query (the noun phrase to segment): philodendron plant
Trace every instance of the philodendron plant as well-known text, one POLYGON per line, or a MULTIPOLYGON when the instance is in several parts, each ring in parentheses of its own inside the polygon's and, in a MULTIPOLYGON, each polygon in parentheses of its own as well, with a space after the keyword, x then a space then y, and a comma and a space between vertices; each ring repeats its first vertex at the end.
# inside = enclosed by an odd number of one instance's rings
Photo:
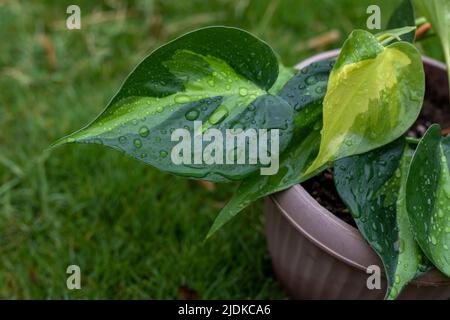
POLYGON ((54 145, 69 143, 94 143, 108 146, 164 171, 191 178, 219 182, 241 181, 235 195, 219 214, 210 231, 208 237, 253 201, 303 182, 332 166, 337 190, 352 214, 361 233, 383 261, 388 281, 387 299, 395 299, 406 284, 434 266, 450 277, 450 137, 442 137, 439 125, 433 125, 421 140, 404 136, 418 117, 424 101, 425 79, 421 57, 413 42, 416 28, 412 4, 405 0, 390 21, 389 30, 376 35, 357 29, 348 36, 337 59, 314 63, 299 71, 282 66, 269 45, 247 32, 236 28, 218 26, 204 28, 184 35, 152 52, 134 69, 102 113, 86 127, 58 141, 54 145), (228 148, 228 139, 220 138, 232 132, 250 132, 254 129, 265 134, 256 137, 249 134, 240 144, 250 149, 251 139, 259 138, 259 157, 244 156, 243 161, 234 161, 239 150, 228 148), (274 171, 260 153, 270 154, 269 150, 280 155, 274 171), (178 144, 181 140, 189 141, 183 148, 178 144))

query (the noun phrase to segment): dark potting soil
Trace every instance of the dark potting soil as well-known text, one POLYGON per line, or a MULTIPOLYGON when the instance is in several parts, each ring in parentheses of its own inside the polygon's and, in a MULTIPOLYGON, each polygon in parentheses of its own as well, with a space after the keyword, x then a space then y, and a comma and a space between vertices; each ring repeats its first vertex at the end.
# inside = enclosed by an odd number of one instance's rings
POLYGON ((419 118, 408 133, 408 136, 419 138, 423 136, 428 128, 433 124, 437 123, 440 124, 443 130, 450 128, 450 108, 449 104, 448 81, 446 77, 434 77, 426 76, 426 91, 423 108, 422 109, 419 118))
POLYGON ((339 196, 334 183, 332 169, 328 169, 316 177, 315 177, 308 180, 302 184, 303 188, 321 205, 339 218, 352 226, 356 226, 356 225, 348 209, 339 196))
MULTIPOLYGON (((447 79, 438 79, 427 77, 426 82, 426 93, 423 107, 419 118, 408 133, 408 136, 418 138, 422 137, 430 126, 435 123, 440 124, 444 131, 450 128, 450 111, 447 79)), ((301 184, 305 189, 320 204, 336 216, 345 222, 355 227, 357 227, 348 209, 339 196, 334 183, 332 169, 328 169, 321 174, 301 184)))

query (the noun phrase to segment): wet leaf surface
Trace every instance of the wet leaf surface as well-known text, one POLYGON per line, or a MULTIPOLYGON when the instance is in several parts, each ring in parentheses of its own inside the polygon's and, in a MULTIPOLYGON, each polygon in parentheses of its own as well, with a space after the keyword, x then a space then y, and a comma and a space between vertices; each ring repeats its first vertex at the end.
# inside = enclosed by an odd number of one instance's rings
POLYGON ((360 231, 364 237, 380 257, 384 265, 388 282, 388 287, 386 297, 390 299, 395 299, 404 287, 425 269, 421 264, 427 264, 412 234, 405 203, 405 192, 407 175, 413 151, 405 145, 404 138, 401 138, 386 146, 362 155, 353 156, 337 161, 334 170, 334 174, 337 191, 350 210, 360 231))
POLYGON ((427 132, 419 144, 415 153, 412 161, 407 183, 407 195, 406 200, 407 208, 413 231, 416 239, 423 251, 438 269, 450 277, 450 168, 450 137, 441 137, 441 129, 439 125, 432 125, 427 132))
MULTIPOLYGON (((230 165, 226 157, 235 150, 227 150, 226 139, 222 141, 223 154, 216 157, 222 164, 210 164, 200 152, 209 144, 205 142, 200 150, 195 146, 194 137, 200 135, 195 129, 195 121, 202 121, 201 133, 211 129, 218 129, 224 138, 228 129, 235 129, 244 131, 248 129, 267 129, 269 138, 264 141, 267 145, 271 145, 271 131, 275 129, 280 132, 280 151, 284 150, 291 138, 293 129, 292 115, 293 109, 280 97, 267 93, 278 78, 278 62, 271 48, 265 43, 248 33, 239 29, 224 27, 209 27, 189 33, 157 49, 143 60, 132 72, 105 110, 88 126, 60 140, 57 144, 70 143, 95 143, 111 147, 161 170, 184 176, 218 182, 225 182, 242 179, 263 166, 259 161, 255 164, 249 158, 248 151, 245 157, 245 164, 230 165), (178 129, 189 130, 191 149, 186 151, 188 160, 181 163, 174 163, 171 152, 181 139, 172 142, 172 133, 178 129)), ((279 83, 284 83, 289 72, 285 70, 279 83)))

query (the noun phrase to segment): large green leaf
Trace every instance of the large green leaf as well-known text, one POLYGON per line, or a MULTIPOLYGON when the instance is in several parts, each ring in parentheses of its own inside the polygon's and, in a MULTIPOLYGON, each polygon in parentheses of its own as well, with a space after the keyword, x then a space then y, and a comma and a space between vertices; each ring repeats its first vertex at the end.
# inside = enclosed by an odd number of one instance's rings
POLYGON ((406 27, 413 27, 413 29, 399 37, 404 41, 412 43, 415 41, 415 18, 414 7, 411 0, 403 0, 393 13, 390 18, 386 29, 396 29, 406 27))
MULTIPOLYGON (((209 27, 189 33, 157 49, 143 60, 132 72, 104 111, 88 126, 60 140, 56 144, 69 143, 98 143, 120 150, 128 155, 154 166, 161 170, 185 176, 215 181, 239 180, 261 167, 261 163, 253 164, 247 154, 245 164, 203 164, 207 161, 202 156, 202 151, 208 144, 203 141, 203 148, 196 146, 193 137, 197 137, 208 129, 218 129, 225 135, 227 129, 278 129, 280 133, 280 151, 285 149, 291 137, 293 126, 293 110, 282 98, 268 93, 278 77, 278 63, 275 55, 268 45, 250 34, 239 29, 226 27, 209 27), (172 133, 177 129, 187 129, 191 137, 190 163, 174 163, 170 153, 182 138, 172 140, 172 133), (195 121, 202 121, 203 127, 195 129, 195 121)), ((226 149, 226 142, 224 137, 223 146, 222 162, 226 163, 227 152, 235 152, 226 149)), ((282 82, 286 82, 286 72, 284 72, 282 82)), ((270 137, 267 143, 271 144, 270 137)))
POLYGON ((450 169, 450 137, 443 138, 441 135, 441 128, 437 125, 433 125, 427 132, 419 144, 413 158, 408 176, 406 191, 406 199, 407 209, 415 237, 421 248, 436 267, 450 277, 450 169))
POLYGON ((303 69, 283 87, 279 94, 285 100, 289 102, 296 111, 295 120, 295 135, 285 152, 281 156, 279 173, 269 177, 255 174, 243 180, 233 197, 221 211, 210 230, 207 237, 212 235, 241 211, 253 202, 268 195, 284 190, 307 179, 304 174, 319 152, 322 108, 322 101, 326 91, 329 74, 334 64, 331 60, 315 63, 303 69))
POLYGON ((450 0, 415 0, 415 4, 419 10, 423 12, 431 23, 433 28, 439 36, 440 40, 444 53, 448 69, 449 79, 450 77, 450 0))
POLYGON ((404 142, 403 137, 385 146, 367 153, 342 159, 336 162, 334 173, 335 182, 339 194, 350 210, 356 222, 359 229, 364 237, 381 258, 385 268, 388 282, 388 289, 386 297, 390 299, 395 299, 403 288, 408 283, 424 270, 423 255, 414 239, 409 222, 405 204, 405 188, 407 174, 413 151, 404 142))
POLYGON ((309 174, 337 159, 366 152, 384 145, 398 138, 413 124, 420 112, 424 95, 424 72, 420 55, 415 47, 405 42, 397 42, 386 47, 382 46, 373 35, 365 31, 357 30, 352 33, 347 40, 331 73, 326 96, 324 100, 322 140, 319 155, 306 173, 309 174))

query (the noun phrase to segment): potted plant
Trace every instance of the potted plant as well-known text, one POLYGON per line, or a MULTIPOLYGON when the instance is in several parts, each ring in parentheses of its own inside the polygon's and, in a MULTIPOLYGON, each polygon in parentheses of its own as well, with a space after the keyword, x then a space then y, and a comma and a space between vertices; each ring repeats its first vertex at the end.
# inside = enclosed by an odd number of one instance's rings
MULTIPOLYGON (((380 258, 370 247, 353 222, 351 217, 336 191, 332 174, 328 172, 305 182, 304 186, 296 185, 282 192, 269 196, 265 205, 267 241, 275 272, 284 286, 294 297, 313 299, 375 299, 384 297, 386 290, 386 277, 382 277, 381 290, 370 290, 367 285, 371 272, 371 266, 382 266, 380 258)), ((417 277, 399 296, 403 299, 449 299, 450 279, 435 269, 417 277)), ((430 104, 423 109, 422 116, 434 111, 436 107, 431 102, 444 101, 448 100, 447 74, 445 65, 429 58, 423 57, 427 86, 427 99, 430 104)), ((320 54, 296 66, 301 69, 312 62, 335 57, 339 54, 339 49, 320 54)), ((414 125, 421 127, 421 120, 414 125)), ((400 242, 393 242, 396 247, 400 242)))
MULTIPOLYGON (((208 237, 253 201, 289 189, 272 197, 268 204, 268 238, 276 272, 285 284, 296 281, 283 276, 299 276, 301 289, 292 293, 305 298, 326 298, 365 297, 361 284, 362 270, 370 264, 379 264, 374 252, 380 257, 386 272, 387 298, 394 299, 414 279, 426 272, 425 279, 414 281, 440 286, 430 291, 439 297, 450 292, 448 279, 443 275, 450 276, 449 195, 450 138, 444 137, 438 124, 431 126, 423 138, 406 136, 420 115, 425 95, 425 73, 420 54, 413 44, 416 27, 411 3, 405 0, 391 21, 389 30, 377 35, 361 30, 353 31, 343 45, 338 57, 319 60, 297 71, 282 66, 269 45, 243 30, 229 27, 208 27, 186 34, 152 52, 133 70, 102 113, 86 127, 57 141, 54 146, 69 143, 95 143, 111 147, 164 171, 191 178, 219 182, 241 181, 240 186, 234 197, 222 210, 209 232, 208 237), (298 186, 331 169, 339 196, 347 206, 368 246, 354 228, 341 223, 298 186), (292 190, 300 190, 295 198, 286 199, 292 190), (294 212, 305 213, 297 221, 293 217, 294 212), (353 297, 346 294, 347 289, 355 289, 353 297), (310 270, 327 271, 318 275, 310 270), (300 263, 292 261, 290 257, 298 257, 300 263), (433 266, 442 271, 429 271, 433 266)), ((448 8, 434 5, 448 5, 447 1, 434 0, 432 5, 423 1, 435 30, 442 36, 444 48, 448 49, 447 28, 438 25, 448 8)), ((427 289, 419 289, 413 297, 426 298, 427 289)))

